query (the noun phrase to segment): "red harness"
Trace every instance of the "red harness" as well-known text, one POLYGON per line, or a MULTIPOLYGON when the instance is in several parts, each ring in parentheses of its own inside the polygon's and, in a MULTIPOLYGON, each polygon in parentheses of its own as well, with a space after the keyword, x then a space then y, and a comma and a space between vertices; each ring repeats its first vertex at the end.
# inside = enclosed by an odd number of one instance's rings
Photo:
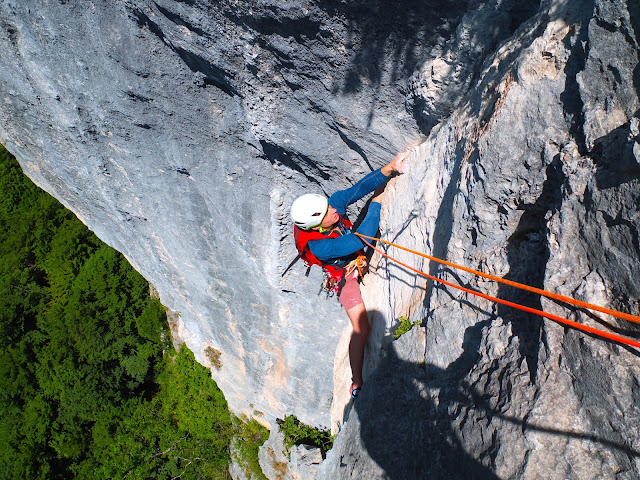
MULTIPOLYGON (((323 262, 313 255, 309 247, 308 243, 312 241, 333 238, 337 238, 341 236, 339 232, 333 229, 328 235, 315 230, 302 230, 294 225, 294 235, 296 246, 300 256, 308 267, 315 265, 319 265, 337 282, 341 281, 344 271, 344 264, 334 265, 323 262)), ((340 222, 347 230, 351 230, 353 226, 352 222, 340 215, 340 222)))

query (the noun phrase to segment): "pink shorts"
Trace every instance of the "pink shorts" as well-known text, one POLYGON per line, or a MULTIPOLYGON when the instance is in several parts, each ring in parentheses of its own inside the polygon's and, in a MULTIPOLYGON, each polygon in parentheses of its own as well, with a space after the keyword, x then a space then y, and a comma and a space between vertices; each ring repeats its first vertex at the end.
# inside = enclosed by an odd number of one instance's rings
POLYGON ((339 296, 339 300, 346 312, 347 311, 360 304, 364 303, 362 298, 358 281, 358 274, 357 270, 347 278, 339 296))

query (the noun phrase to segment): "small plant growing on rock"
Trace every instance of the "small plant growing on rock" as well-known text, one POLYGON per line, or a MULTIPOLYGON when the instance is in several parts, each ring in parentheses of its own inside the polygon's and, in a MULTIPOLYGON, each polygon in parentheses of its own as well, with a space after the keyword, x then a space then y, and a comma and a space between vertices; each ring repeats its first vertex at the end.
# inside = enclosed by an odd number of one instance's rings
POLYGON ((275 462, 273 466, 275 471, 276 471, 278 477, 276 478, 280 479, 284 478, 284 476, 287 472, 287 463, 280 461, 276 462, 275 462))
POLYGON ((212 366, 219 370, 221 369, 222 365, 221 358, 220 360, 221 355, 220 351, 208 345, 205 350, 205 354, 211 363, 212 366))
POLYGON ((411 322, 409 318, 405 316, 401 316, 399 320, 400 320, 400 324, 398 326, 394 331, 392 335, 393 339, 396 340, 402 335, 406 333, 411 330, 415 326, 421 325, 421 321, 411 322))
POLYGON ((327 451, 332 448, 334 438, 328 430, 315 428, 305 424, 292 415, 288 415, 284 420, 280 419, 275 420, 284 436, 284 444, 286 451, 283 453, 287 454, 294 445, 313 445, 319 447, 321 450, 323 458, 325 457, 327 451))

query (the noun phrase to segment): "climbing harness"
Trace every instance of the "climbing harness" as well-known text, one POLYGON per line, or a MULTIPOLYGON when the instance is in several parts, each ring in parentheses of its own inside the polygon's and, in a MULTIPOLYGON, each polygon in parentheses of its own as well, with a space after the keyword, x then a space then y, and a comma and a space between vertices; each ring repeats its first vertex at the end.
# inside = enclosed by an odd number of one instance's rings
POLYGON ((362 279, 368 270, 368 266, 366 257, 360 250, 357 257, 343 267, 343 274, 339 277, 332 274, 325 269, 323 269, 323 282, 319 293, 325 292, 328 298, 333 297, 335 293, 339 295, 347 279, 357 270, 360 279, 362 279))
MULTIPOLYGON (((351 255, 345 259, 338 259, 333 262, 323 262, 313 255, 309 246, 310 241, 322 240, 332 238, 336 238, 350 231, 353 225, 347 218, 340 216, 338 226, 322 232, 314 230, 303 230, 294 225, 294 237, 297 249, 299 253, 299 258, 302 258, 308 268, 307 275, 312 265, 320 265, 323 269, 323 280, 319 294, 325 292, 327 297, 331 297, 335 294, 339 294, 347 278, 357 269, 361 278, 366 271, 366 258, 362 252, 358 252, 357 257, 350 261, 346 261, 351 257, 351 255)), ((287 270, 293 265, 294 261, 287 269, 287 270)))
POLYGON ((386 244, 437 262, 508 285, 568 303, 572 305, 590 309, 609 314, 630 321, 640 323, 640 317, 602 307, 561 295, 487 274, 424 254, 378 238, 363 235, 355 232, 363 242, 386 258, 420 275, 440 283, 489 300, 538 315, 589 333, 640 349, 640 342, 585 325, 539 310, 487 295, 477 291, 460 286, 428 274, 412 267, 388 255, 365 240, 379 241, 386 244))

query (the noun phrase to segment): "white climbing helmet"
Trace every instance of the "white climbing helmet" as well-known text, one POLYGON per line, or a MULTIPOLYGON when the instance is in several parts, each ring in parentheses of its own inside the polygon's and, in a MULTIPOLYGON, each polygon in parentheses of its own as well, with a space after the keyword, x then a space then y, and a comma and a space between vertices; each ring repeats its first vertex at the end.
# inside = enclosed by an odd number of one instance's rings
POLYGON ((297 198, 293 203, 290 211, 291 217, 296 226, 302 229, 307 230, 317 226, 321 224, 328 210, 328 200, 325 196, 318 194, 306 194, 297 198))

